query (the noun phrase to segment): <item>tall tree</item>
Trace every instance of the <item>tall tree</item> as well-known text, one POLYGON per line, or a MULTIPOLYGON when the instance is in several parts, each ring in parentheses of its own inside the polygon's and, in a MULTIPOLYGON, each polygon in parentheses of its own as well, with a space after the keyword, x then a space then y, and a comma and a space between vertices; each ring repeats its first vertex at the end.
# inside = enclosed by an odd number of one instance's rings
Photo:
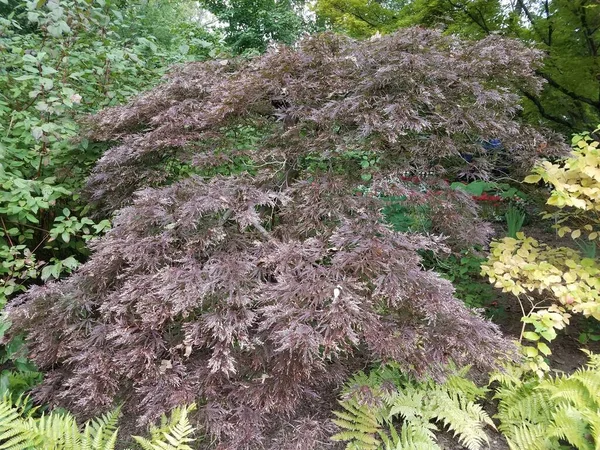
POLYGON ((520 39, 545 51, 545 67, 538 72, 548 83, 540 96, 526 90, 522 90, 526 115, 533 121, 542 121, 565 131, 595 127, 600 120, 600 0, 513 0, 509 2, 501 0, 393 0, 386 2, 376 2, 369 0, 353 0, 349 2, 337 0, 317 0, 316 12, 336 27, 356 37, 365 37, 378 32, 385 33, 404 26, 419 25, 441 28, 447 32, 478 39, 491 34, 500 34, 520 39))

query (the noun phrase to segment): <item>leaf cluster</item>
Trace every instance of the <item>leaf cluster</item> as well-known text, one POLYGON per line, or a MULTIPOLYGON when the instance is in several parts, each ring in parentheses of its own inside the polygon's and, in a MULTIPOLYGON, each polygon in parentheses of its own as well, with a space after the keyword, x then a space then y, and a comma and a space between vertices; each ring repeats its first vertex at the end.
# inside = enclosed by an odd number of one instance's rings
MULTIPOLYGON (((0 22, 0 187, 0 253, 3 263, 0 267, 0 305, 30 284, 71 273, 88 254, 85 244, 88 240, 103 233, 110 225, 108 221, 90 219, 78 193, 92 165, 106 147, 81 138, 78 121, 84 116, 105 106, 119 104, 141 90, 157 83, 169 62, 208 58, 209 50, 217 50, 217 43, 206 42, 202 50, 191 49, 195 39, 206 34, 203 30, 186 29, 185 34, 168 33, 173 37, 168 42, 158 36, 160 30, 176 28, 171 22, 163 22, 163 28, 148 25, 159 6, 132 5, 119 7, 101 2, 66 0, 43 2, 19 0, 6 3, 0 22), (186 49, 180 49, 178 39, 189 43, 186 49)), ((162 14, 168 8, 160 6, 162 14)))
MULTIPOLYGON (((523 323, 532 325, 535 330, 522 333, 522 337, 530 341, 534 341, 536 346, 523 348, 527 356, 537 361, 532 363, 532 368, 549 369, 539 354, 548 355, 551 349, 539 339, 550 341, 557 335, 555 329, 563 329, 569 322, 570 312, 579 313, 600 321, 600 267, 593 251, 589 254, 584 254, 580 251, 569 247, 552 247, 520 232, 491 244, 491 251, 487 262, 482 267, 482 271, 495 286, 518 297, 528 298, 535 292, 548 296, 548 302, 531 303, 533 308, 528 312, 523 309, 523 323)), ((544 161, 535 167, 532 174, 525 178, 525 182, 536 183, 542 180, 550 185, 552 189, 547 204, 558 209, 543 216, 546 218, 555 218, 558 236, 563 237, 568 231, 574 240, 585 236, 587 241, 596 242, 598 238, 599 216, 600 168, 598 156, 598 143, 586 134, 574 137, 573 142, 575 149, 569 157, 557 162, 544 161)), ((586 248, 580 245, 581 251, 586 248)))

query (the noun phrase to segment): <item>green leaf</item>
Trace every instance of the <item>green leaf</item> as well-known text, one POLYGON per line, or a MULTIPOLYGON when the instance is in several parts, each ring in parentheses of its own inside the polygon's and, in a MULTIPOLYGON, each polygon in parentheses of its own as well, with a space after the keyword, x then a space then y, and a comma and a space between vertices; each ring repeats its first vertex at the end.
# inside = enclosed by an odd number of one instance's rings
POLYGON ((42 269, 41 276, 42 281, 47 281, 52 275, 53 266, 49 265, 47 265, 42 269))
POLYGON ((25 215, 26 219, 30 222, 37 224, 39 223, 39 221, 36 217, 29 213, 25 215))
POLYGON ((523 335, 524 338, 531 341, 537 341, 540 339, 540 335, 534 332, 528 331, 530 332, 524 332, 523 335))
POLYGON ((62 264, 66 267, 72 270, 76 269, 79 265, 80 263, 72 256, 71 256, 67 258, 63 260, 62 259, 62 264))
POLYGON ((31 131, 32 136, 37 140, 39 141, 43 136, 43 131, 41 127, 33 127, 31 131))
POLYGON ((531 357, 536 357, 539 353, 537 349, 533 347, 525 346, 526 347, 522 347, 524 354, 528 357, 533 358, 531 357))
POLYGON ((550 349, 546 344, 542 342, 538 342, 537 345, 538 350, 546 356, 550 355, 551 354, 551 350, 550 349))

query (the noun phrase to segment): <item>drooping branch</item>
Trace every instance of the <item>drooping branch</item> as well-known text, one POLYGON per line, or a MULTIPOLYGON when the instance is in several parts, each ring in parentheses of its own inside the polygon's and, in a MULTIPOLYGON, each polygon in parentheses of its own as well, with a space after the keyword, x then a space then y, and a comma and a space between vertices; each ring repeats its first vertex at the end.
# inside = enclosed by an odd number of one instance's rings
POLYGON ((547 36, 539 30, 537 22, 534 18, 531 12, 523 0, 517 0, 517 4, 519 8, 525 15, 530 24, 531 24, 532 28, 535 32, 546 45, 550 46, 551 42, 549 41, 547 36))
POLYGON ((565 126, 570 129, 574 126, 567 120, 561 117, 552 115, 547 112, 541 103, 540 98, 526 91, 522 90, 522 94, 534 104, 539 112, 541 116, 548 120, 559 124, 565 126))
POLYGON ((260 224, 258 220, 252 220, 252 224, 254 228, 262 234, 267 240, 272 242, 274 241, 274 237, 260 224))
POLYGON ((570 97, 575 100, 588 104, 599 110, 600 110, 600 100, 594 100, 585 96, 580 95, 556 81, 551 75, 540 70, 535 72, 542 77, 547 81, 549 85, 555 88, 564 94, 570 97))
POLYGON ((481 11, 477 7, 476 9, 480 18, 480 20, 462 3, 454 3, 450 0, 446 1, 454 8, 462 11, 468 15, 474 23, 480 27, 487 35, 491 34, 491 31, 481 11))

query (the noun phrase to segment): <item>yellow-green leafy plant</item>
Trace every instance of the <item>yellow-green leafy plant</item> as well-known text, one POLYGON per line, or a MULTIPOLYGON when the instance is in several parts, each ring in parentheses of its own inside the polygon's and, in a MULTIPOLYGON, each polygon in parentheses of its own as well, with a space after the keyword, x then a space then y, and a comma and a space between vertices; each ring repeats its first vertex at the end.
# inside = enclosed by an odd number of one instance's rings
POLYGON ((417 381, 404 375, 397 365, 389 363, 370 371, 368 375, 363 372, 358 373, 348 383, 341 401, 342 410, 333 412, 336 417, 333 421, 341 430, 331 438, 336 441, 347 441, 346 450, 440 450, 435 433, 441 429, 451 432, 464 447, 470 450, 481 449, 488 440, 484 429, 486 425, 494 427, 492 420, 477 401, 485 396, 487 390, 477 386, 465 376, 468 369, 457 371, 442 384, 433 380, 417 381))
POLYGON ((159 426, 151 425, 150 430, 150 439, 138 436, 132 436, 143 450, 193 450, 188 444, 195 440, 191 437, 194 433, 195 429, 189 422, 188 414, 195 409, 195 403, 187 407, 179 407, 172 410, 169 417, 163 414, 159 426))
MULTIPOLYGON (((22 397, 14 401, 7 395, 0 400, 0 449, 5 450, 114 450, 118 437, 118 419, 121 412, 118 408, 106 414, 88 421, 82 426, 78 425, 73 414, 53 411, 39 416, 37 408, 29 408, 27 400, 22 397)), ((188 421, 188 413, 196 407, 192 405, 185 407, 175 408, 168 418, 163 415, 160 426, 155 426, 150 429, 150 439, 134 436, 135 441, 145 450, 192 450, 187 444, 193 441, 192 436, 195 430, 188 421)))
MULTIPOLYGON (((508 237, 492 243, 490 255, 486 264, 482 265, 482 271, 496 287, 513 294, 520 300, 523 316, 521 339, 529 342, 524 348, 529 368, 541 374, 549 368, 543 358, 552 352, 545 341, 552 341, 556 336, 556 331, 568 325, 571 313, 577 313, 600 320, 600 265, 597 260, 568 247, 552 247, 522 233, 517 233, 515 238, 508 237)), ((544 214, 544 218, 555 220, 558 236, 563 237, 569 232, 571 238, 595 243, 599 238, 600 224, 600 157, 599 142, 594 140, 588 132, 573 137, 574 149, 568 157, 556 163, 544 161, 535 167, 532 174, 525 178, 525 182, 536 183, 542 180, 553 189, 546 203, 555 210, 544 214)))
POLYGON ((547 376, 541 379, 518 367, 509 368, 505 371, 492 376, 491 381, 500 383, 494 397, 499 400, 497 417, 500 421, 498 428, 506 438, 511 450, 556 450, 566 448, 564 444, 568 443, 571 447, 580 450, 594 450, 600 448, 600 355, 589 354, 590 358, 588 364, 571 375, 547 376))

